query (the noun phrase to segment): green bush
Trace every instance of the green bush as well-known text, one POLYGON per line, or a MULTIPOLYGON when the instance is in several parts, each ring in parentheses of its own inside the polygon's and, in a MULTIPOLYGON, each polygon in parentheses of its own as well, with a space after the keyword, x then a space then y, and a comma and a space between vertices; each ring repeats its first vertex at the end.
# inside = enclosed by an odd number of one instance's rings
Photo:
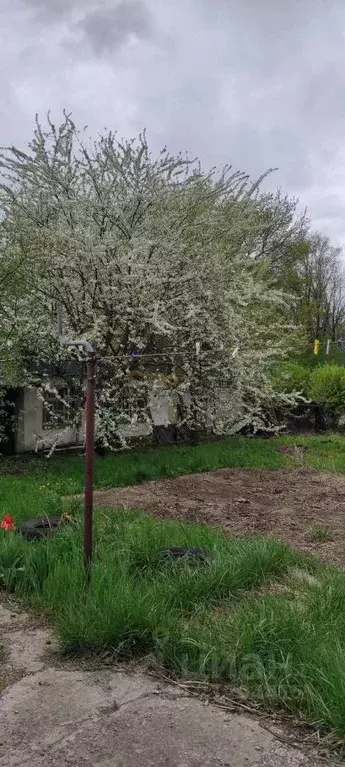
POLYGON ((308 395, 313 401, 339 417, 345 413, 345 367, 335 364, 330 364, 317 367, 312 372, 309 380, 308 395))
POLYGON ((271 376, 272 383, 276 391, 288 394, 296 391, 307 397, 309 381, 311 373, 310 368, 296 361, 286 360, 276 364, 272 371, 271 376))

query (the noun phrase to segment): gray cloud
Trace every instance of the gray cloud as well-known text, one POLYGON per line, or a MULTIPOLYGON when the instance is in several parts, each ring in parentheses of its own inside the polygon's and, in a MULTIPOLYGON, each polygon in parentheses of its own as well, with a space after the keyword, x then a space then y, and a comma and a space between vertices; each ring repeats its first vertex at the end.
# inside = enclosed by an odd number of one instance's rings
POLYGON ((76 34, 80 33, 77 45, 89 44, 94 53, 98 55, 112 53, 120 46, 124 44, 133 36, 139 39, 148 39, 152 31, 152 17, 145 5, 137 0, 121 0, 115 4, 111 3, 91 10, 75 25, 76 34))
POLYGON ((2 0, 0 11, 0 93, 2 120, 0 128, 0 144, 9 142, 22 143, 30 137, 34 112, 44 114, 50 107, 56 120, 64 107, 73 111, 76 122, 89 125, 90 134, 106 126, 116 128, 121 135, 131 136, 146 126, 154 150, 167 143, 172 150, 188 150, 190 155, 198 155, 206 166, 228 162, 256 176, 268 167, 279 166, 279 171, 267 181, 269 187, 277 185, 300 197, 302 206, 307 204, 315 223, 345 245, 344 188, 345 152, 343 145, 345 130, 345 48, 344 44, 345 10, 343 0, 291 0, 287 3, 270 0, 154 0, 20 0, 2 0))
POLYGON ((78 8, 87 8, 92 5, 92 0, 48 0, 22 0, 22 5, 31 10, 34 15, 36 20, 44 24, 49 24, 52 22, 56 22, 64 16, 69 16, 78 8))

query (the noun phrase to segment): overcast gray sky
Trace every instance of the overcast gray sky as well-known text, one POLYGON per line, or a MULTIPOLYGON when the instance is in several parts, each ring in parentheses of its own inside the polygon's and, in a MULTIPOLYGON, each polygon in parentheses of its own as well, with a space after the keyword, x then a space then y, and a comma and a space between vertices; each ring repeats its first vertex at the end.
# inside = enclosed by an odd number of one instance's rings
POLYGON ((302 205, 307 205, 316 227, 333 237, 334 243, 345 244, 345 0, 172 0, 0 0, 0 92, 1 108, 0 143, 21 145, 30 139, 35 111, 42 116, 50 109, 57 120, 63 108, 72 112, 79 126, 87 124, 93 134, 107 126, 118 130, 121 136, 131 137, 146 126, 153 151, 166 143, 171 150, 187 150, 190 155, 198 155, 205 166, 231 164, 255 177, 267 168, 278 166, 278 171, 270 182, 299 197, 302 205))

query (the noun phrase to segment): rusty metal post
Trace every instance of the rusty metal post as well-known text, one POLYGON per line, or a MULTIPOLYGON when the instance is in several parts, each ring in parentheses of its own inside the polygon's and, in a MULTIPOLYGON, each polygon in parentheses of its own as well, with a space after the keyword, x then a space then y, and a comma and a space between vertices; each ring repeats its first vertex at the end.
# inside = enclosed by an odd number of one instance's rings
POLYGON ((91 572, 93 548, 93 489, 94 467, 94 446, 95 424, 95 394, 96 372, 96 356, 93 352, 89 357, 87 361, 87 378, 86 401, 85 411, 86 421, 85 452, 85 484, 84 507, 84 560, 87 580, 89 583, 91 576, 91 572))
POLYGON ((87 581, 90 582, 93 550, 93 491, 94 457, 95 421, 95 401, 96 367, 97 362, 96 353, 92 345, 87 340, 74 340, 61 338, 61 343, 71 347, 81 348, 87 353, 87 380, 85 412, 86 424, 85 447, 85 480, 84 503, 84 561, 87 581))

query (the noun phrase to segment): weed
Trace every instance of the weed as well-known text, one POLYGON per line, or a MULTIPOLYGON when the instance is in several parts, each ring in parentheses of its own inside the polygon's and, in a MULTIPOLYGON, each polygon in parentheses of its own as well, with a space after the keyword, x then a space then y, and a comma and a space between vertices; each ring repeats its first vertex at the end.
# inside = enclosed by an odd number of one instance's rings
POLYGON ((314 524, 311 529, 309 533, 308 537, 311 542, 325 542, 333 540, 333 534, 330 528, 326 525, 314 524))

